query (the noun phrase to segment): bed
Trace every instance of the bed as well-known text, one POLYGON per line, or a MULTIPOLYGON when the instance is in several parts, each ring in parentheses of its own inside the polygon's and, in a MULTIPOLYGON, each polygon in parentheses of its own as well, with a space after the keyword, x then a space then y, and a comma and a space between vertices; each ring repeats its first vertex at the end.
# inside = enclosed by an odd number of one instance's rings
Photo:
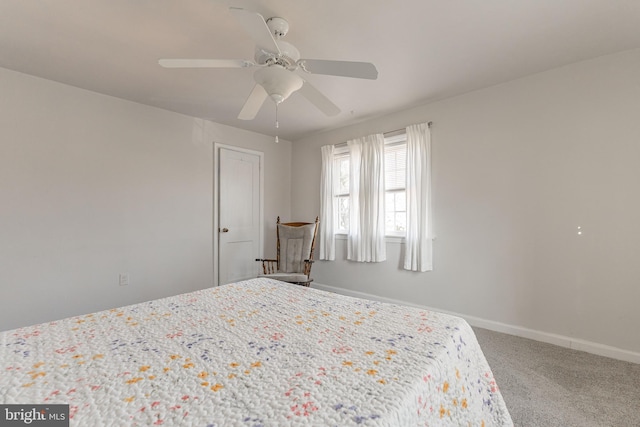
POLYGON ((70 426, 182 426, 281 426, 294 425, 346 426, 355 425, 380 426, 509 426, 513 424, 495 380, 470 326, 462 319, 437 312, 350 297, 267 279, 255 279, 0 333, 0 404, 69 404, 70 426))

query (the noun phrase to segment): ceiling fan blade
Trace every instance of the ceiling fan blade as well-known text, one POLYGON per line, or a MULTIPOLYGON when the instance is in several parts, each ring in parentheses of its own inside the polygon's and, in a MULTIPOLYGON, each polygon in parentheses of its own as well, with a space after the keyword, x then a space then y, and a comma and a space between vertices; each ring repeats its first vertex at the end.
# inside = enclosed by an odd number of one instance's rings
POLYGON ((251 120, 255 118, 258 112, 266 99, 268 95, 264 88, 256 83, 251 93, 245 103, 241 111, 238 116, 238 119, 245 120, 251 120))
POLYGON ((265 51, 275 53, 281 53, 279 48, 263 16, 257 13, 240 8, 230 7, 230 11, 245 30, 249 33, 256 44, 257 47, 265 51))
POLYGON ((321 111, 328 116, 335 116, 341 112, 340 108, 338 107, 330 100, 313 86, 309 82, 305 81, 303 85, 299 91, 304 96, 321 111))
POLYGON ((378 75, 378 72, 374 64, 365 62, 342 61, 307 59, 302 59, 297 62, 304 70, 310 73, 340 76, 376 80, 378 75))
POLYGON ((245 68, 255 65, 253 62, 245 60, 219 59, 161 59, 157 62, 164 68, 245 68))

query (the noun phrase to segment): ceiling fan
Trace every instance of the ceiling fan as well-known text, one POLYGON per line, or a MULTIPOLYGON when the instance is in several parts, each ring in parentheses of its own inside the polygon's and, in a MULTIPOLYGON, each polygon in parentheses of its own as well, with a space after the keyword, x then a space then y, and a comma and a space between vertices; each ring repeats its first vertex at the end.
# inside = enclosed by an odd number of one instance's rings
POLYGON ((376 80, 378 73, 376 68, 372 63, 310 59, 300 59, 299 51, 291 44, 282 40, 289 30, 289 24, 284 18, 273 17, 266 20, 258 13, 240 8, 230 7, 230 12, 250 35, 256 44, 254 61, 229 59, 160 59, 159 64, 166 68, 240 68, 255 67, 254 78, 256 84, 239 114, 238 118, 244 120, 253 120, 268 96, 275 102, 276 106, 288 98, 293 92, 298 91, 327 116, 336 116, 341 110, 330 100, 296 72, 298 70, 308 73, 340 76, 376 80))

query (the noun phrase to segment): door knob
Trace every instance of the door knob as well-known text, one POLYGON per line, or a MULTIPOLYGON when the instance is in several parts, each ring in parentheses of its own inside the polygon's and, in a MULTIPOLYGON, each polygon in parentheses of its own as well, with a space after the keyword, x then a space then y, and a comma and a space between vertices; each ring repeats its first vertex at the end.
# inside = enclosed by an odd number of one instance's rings
POLYGON ((228 232, 230 230, 227 228, 222 228, 220 231, 224 233, 228 232))

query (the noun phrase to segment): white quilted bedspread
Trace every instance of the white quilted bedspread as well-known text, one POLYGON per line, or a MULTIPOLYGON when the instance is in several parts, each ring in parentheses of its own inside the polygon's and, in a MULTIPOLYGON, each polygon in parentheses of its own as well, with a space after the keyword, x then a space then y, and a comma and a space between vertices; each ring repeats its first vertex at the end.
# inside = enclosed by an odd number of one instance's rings
POLYGON ((506 426, 513 425, 491 371, 468 324, 460 318, 409 307, 357 299, 265 279, 257 279, 0 333, 0 403, 70 404, 71 426, 284 426, 291 425, 342 426, 357 425, 380 426, 506 426))

